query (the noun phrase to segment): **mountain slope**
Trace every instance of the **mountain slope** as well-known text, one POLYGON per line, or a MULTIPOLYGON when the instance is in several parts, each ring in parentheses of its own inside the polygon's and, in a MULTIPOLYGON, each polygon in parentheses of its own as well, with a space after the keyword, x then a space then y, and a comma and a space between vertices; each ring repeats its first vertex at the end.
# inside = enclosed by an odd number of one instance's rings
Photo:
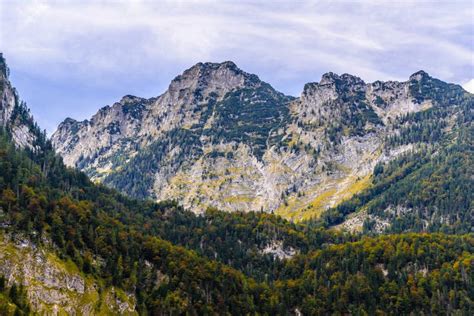
POLYGON ((458 88, 450 88, 437 80, 428 80, 419 91, 425 90, 435 102, 434 106, 427 110, 398 117, 392 124, 398 129, 398 133, 387 136, 384 147, 391 148, 413 144, 412 150, 389 162, 383 161, 375 166, 370 188, 362 191, 351 199, 330 210, 324 214, 323 219, 328 226, 345 222, 340 226, 353 230, 360 230, 365 225, 364 229, 377 232, 426 231, 471 232, 474 219, 474 209, 473 200, 474 188, 472 164, 474 126, 472 118, 474 107, 474 96, 458 88))
POLYGON ((332 246, 327 249, 315 251, 292 265, 286 272, 284 279, 277 285, 282 289, 284 300, 291 305, 295 304, 303 314, 321 315, 332 314, 386 314, 390 315, 427 314, 471 314, 474 308, 473 300, 474 296, 473 288, 471 284, 474 280, 473 261, 473 237, 449 236, 438 234, 402 234, 381 236, 374 238, 366 238, 358 242, 332 246), (454 291, 447 290, 452 286, 456 287, 454 291), (299 270, 293 266, 305 267, 299 270))
POLYGON ((28 309, 25 297, 35 312, 58 309, 73 315, 78 307, 84 307, 79 314, 123 314, 136 312, 145 315, 180 314, 336 314, 405 314, 412 312, 423 314, 472 314, 474 310, 474 295, 472 285, 474 281, 474 241, 472 235, 418 234, 405 234, 367 238, 314 227, 313 223, 296 224, 267 213, 225 213, 211 209, 201 216, 184 210, 173 202, 159 203, 132 200, 110 189, 92 183, 83 173, 65 167, 46 140, 38 143, 39 150, 28 150, 16 145, 8 125, 0 130, 0 259, 0 269, 8 278, 9 297, 5 298, 0 277, 0 302, 6 302, 9 314, 17 306, 21 307, 17 313, 28 309), (17 292, 12 290, 17 282, 26 285, 17 292), (85 283, 84 296, 78 295, 85 283))
MULTIPOLYGON (((194 253, 146 233, 140 233, 138 223, 129 222, 121 223, 118 216, 114 214, 122 208, 122 212, 131 214, 136 213, 119 202, 113 202, 113 195, 92 185, 85 176, 73 171, 67 171, 62 165, 51 161, 50 173, 46 177, 37 164, 11 147, 2 135, 1 148, 3 153, 1 161, 2 166, 9 165, 13 168, 2 168, 1 179, 1 188, 2 230, 9 234, 25 233, 34 244, 33 248, 40 247, 48 238, 55 245, 57 256, 71 259, 83 273, 96 276, 100 279, 99 291, 106 291, 107 287, 113 285, 121 288, 137 299, 137 305, 132 307, 145 314, 147 310, 152 314, 172 309, 177 300, 184 304, 183 308, 194 313, 204 313, 205 311, 230 310, 249 312, 255 309, 254 305, 244 307, 237 297, 244 297, 251 301, 253 288, 249 289, 243 285, 243 274, 215 262, 199 257, 194 253), (220 276, 226 280, 228 287, 214 276, 220 276), (191 285, 187 278, 194 280, 191 285), (205 289, 213 289, 207 293, 205 289)), ((39 269, 27 279, 23 279, 31 302, 39 295, 39 304, 55 304, 55 300, 48 300, 44 293, 46 287, 49 293, 55 292, 47 282, 44 271, 39 269), (39 287, 32 286, 39 283, 39 287)), ((15 274, 15 270, 20 269, 21 260, 11 260, 14 256, 19 256, 19 249, 12 249, 1 257, 7 270, 1 272, 9 276, 15 274), (8 271, 12 264, 14 270, 8 271)), ((54 285, 64 294, 65 289, 61 290, 62 283, 54 285)), ((72 312, 71 306, 68 302, 65 310, 72 312)), ((88 305, 95 302, 91 298, 84 303, 88 305)))
POLYGON ((20 147, 10 130, 15 126, 8 120, 0 130, 0 201, 1 265, 0 274, 5 276, 11 288, 16 281, 24 285, 29 303, 37 312, 64 311, 70 314, 119 314, 138 313, 154 315, 166 312, 215 313, 222 311, 229 313, 253 313, 275 308, 263 302, 267 299, 265 294, 257 295, 261 291, 265 292, 269 286, 257 283, 236 270, 217 262, 198 255, 194 252, 172 244, 147 231, 146 220, 157 212, 174 211, 173 206, 149 204, 129 200, 108 189, 93 185, 84 174, 66 168, 45 139, 38 139, 37 150, 20 147), (151 211, 145 218, 139 211, 151 211))
POLYGON ((0 230, 0 275, 4 277, 8 285, 21 284, 26 292, 25 298, 33 311, 43 314, 67 314, 71 315, 110 314, 119 313, 123 315, 136 315, 134 295, 127 294, 121 288, 104 286, 101 280, 91 275, 84 275, 72 261, 62 259, 56 255, 51 243, 39 245, 31 242, 28 237, 10 234, 4 234, 0 230))
MULTIPOLYGON (((46 240, 51 240, 54 256, 73 261, 82 276, 99 278, 102 284, 118 287, 137 302, 136 308, 140 314, 151 315, 167 313, 216 314, 224 312, 233 314, 252 313, 272 314, 378 313, 407 313, 412 310, 421 313, 470 313, 474 311, 472 287, 468 286, 474 281, 473 263, 474 241, 472 236, 457 236, 418 234, 383 236, 352 242, 331 233, 309 228, 298 235, 298 225, 288 223, 270 214, 231 214, 218 212, 199 216, 187 212, 188 222, 182 231, 176 223, 187 214, 165 205, 129 200, 107 189, 95 186, 82 175, 53 162, 47 177, 42 174, 40 167, 3 138, 0 142, 2 165, 12 164, 12 169, 1 168, 2 197, 0 206, 4 211, 1 221, 3 231, 17 236, 21 231, 26 237, 27 248, 44 248, 46 240), (226 242, 239 235, 258 241, 266 236, 265 227, 269 225, 269 231, 275 231, 271 224, 281 222, 276 226, 292 228, 283 239, 285 243, 295 246, 301 253, 278 264, 258 261, 267 281, 257 282, 238 271, 156 237, 160 230, 158 222, 167 223, 174 228, 164 233, 170 238, 175 234, 184 246, 198 249, 207 244, 217 247, 215 256, 237 255, 226 251, 226 242), (304 248, 306 238, 320 241, 304 248), (216 229, 224 219, 227 223, 219 233, 216 229), (247 218, 261 218, 255 226, 247 218), (19 182, 23 184, 17 197, 15 193, 19 182), (202 228, 197 224, 202 221, 210 223, 202 228)), ((32 305, 37 290, 27 282, 25 289, 32 305)), ((6 258, 17 256, 26 250, 9 246, 6 258)), ((31 276, 38 282, 45 282, 44 273, 39 270, 39 274, 31 276)), ((19 262, 11 259, 5 267, 16 268, 19 262)), ((123 307, 123 295, 114 296, 123 307)), ((67 304, 63 307, 72 313, 75 307, 67 304)), ((98 285, 101 293, 107 292, 103 285, 98 285)), ((93 299, 84 301, 86 305, 93 303, 93 299)), ((247 240, 239 246, 247 247, 247 240)), ((239 266, 250 266, 248 262, 239 266)))
POLYGON ((409 113, 424 113, 431 108, 460 107, 456 102, 473 98, 458 86, 438 81, 422 71, 415 73, 405 82, 376 82, 368 84, 353 75, 324 74, 319 83, 307 83, 300 98, 286 97, 253 75, 247 74, 230 61, 221 64, 201 63, 189 69, 172 81, 168 90, 163 95, 148 100, 127 96, 111 107, 102 108, 90 121, 79 122, 69 119, 63 122, 52 137, 53 144, 68 165, 77 167, 93 178, 134 197, 162 200, 173 199, 199 213, 212 206, 229 211, 272 211, 289 219, 297 221, 319 216, 327 209, 335 206, 373 185, 371 175, 377 163, 391 160, 408 151, 415 150, 430 137, 440 138, 450 128, 456 128, 455 117, 438 117, 446 129, 437 129, 438 134, 396 141, 398 135, 414 132, 425 121, 422 114, 420 121, 400 121, 409 113))

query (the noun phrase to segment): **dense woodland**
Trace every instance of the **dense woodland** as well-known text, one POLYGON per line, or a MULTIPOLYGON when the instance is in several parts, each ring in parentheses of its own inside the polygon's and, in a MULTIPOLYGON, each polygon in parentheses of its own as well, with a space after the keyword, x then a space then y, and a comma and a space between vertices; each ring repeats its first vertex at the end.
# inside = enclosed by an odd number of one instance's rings
POLYGON ((319 250, 289 262, 286 268, 288 275, 281 281, 276 282, 275 286, 282 291, 282 298, 286 305, 299 305, 303 314, 373 314, 454 314, 458 312, 465 315, 472 314, 474 289, 473 240, 472 236, 453 236, 438 234, 402 234, 381 236, 374 238, 365 238, 358 242, 335 245, 323 250, 319 250))

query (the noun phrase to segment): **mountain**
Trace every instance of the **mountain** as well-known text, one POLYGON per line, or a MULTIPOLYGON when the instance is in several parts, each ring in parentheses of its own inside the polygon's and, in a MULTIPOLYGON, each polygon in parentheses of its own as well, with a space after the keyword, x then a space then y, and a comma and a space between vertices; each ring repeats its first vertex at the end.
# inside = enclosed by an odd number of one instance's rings
POLYGON ((306 84, 299 98, 290 97, 278 92, 256 76, 244 72, 231 62, 218 63, 199 63, 174 79, 165 93, 157 98, 144 99, 127 95, 112 106, 103 108, 89 120, 79 122, 69 119, 60 124, 52 139, 53 145, 68 165, 84 171, 94 180, 115 188, 133 197, 160 200, 176 199, 185 207, 199 213, 210 207, 231 211, 262 211, 273 212, 291 220, 299 221, 316 217, 374 185, 374 167, 438 141, 457 127, 456 117, 460 115, 460 103, 472 102, 472 97, 459 86, 442 82, 421 71, 414 74, 405 82, 382 82, 366 83, 359 78, 351 75, 324 74, 319 82, 306 84), (415 120, 406 118, 416 113, 437 113, 441 111, 444 116, 435 121, 430 117, 430 130, 419 131, 425 136, 395 141, 410 130, 414 135, 425 122, 424 116, 415 120))
POLYGON ((474 212, 474 175, 472 171, 474 147, 474 126, 472 116, 474 108, 474 97, 458 87, 448 85, 436 80, 428 79, 420 86, 412 88, 414 93, 419 92, 417 97, 420 101, 423 94, 436 102, 430 109, 405 115, 393 121, 394 128, 397 132, 388 136, 385 141, 385 148, 410 145, 413 149, 390 161, 382 161, 375 166, 370 187, 360 192, 348 200, 324 213, 321 219, 329 226, 338 224, 348 230, 364 230, 378 232, 436 231, 464 233, 473 232, 474 212))
POLYGON ((14 141, 17 146, 31 150, 38 150, 37 142, 46 137, 44 132, 42 133, 31 116, 30 111, 26 104, 20 100, 15 88, 13 88, 8 78, 9 74, 9 69, 4 58, 2 53, 0 53, 0 126, 7 127, 12 135, 14 141))
MULTIPOLYGON (((265 212, 224 212, 211 208, 198 215, 171 201, 159 202, 132 199, 102 185, 93 183, 84 173, 66 166, 46 138, 37 138, 35 150, 19 144, 11 131, 19 121, 6 121, 0 130, 0 313, 7 315, 43 314, 94 315, 166 315, 170 314, 215 315, 273 314, 277 315, 324 314, 473 314, 474 310, 474 239, 472 234, 408 233, 374 236, 357 235, 326 228, 321 220, 295 223, 265 212)), ((470 102, 461 95, 449 95, 456 104, 403 116, 399 134, 392 136, 385 146, 395 146, 416 140, 430 141, 436 153, 415 151, 376 166, 373 186, 325 213, 324 220, 338 219, 373 201, 384 202, 405 193, 398 190, 409 187, 408 199, 436 207, 446 201, 446 195, 458 202, 459 188, 456 181, 440 179, 439 171, 449 165, 463 172, 471 139, 467 133, 472 126, 470 102), (437 132, 419 133, 441 118, 449 121, 438 128, 454 130, 445 138, 437 139, 437 132), (402 182, 424 184, 426 177, 432 175, 433 184, 425 191, 418 192, 402 182), (433 190, 446 184, 452 185, 440 191, 433 190), (414 121, 419 125, 404 125, 405 121, 414 121), (426 192, 441 195, 434 200, 426 192), (448 125, 454 116, 457 125, 448 125), (445 109, 456 114, 443 115, 445 109), (424 154, 424 161, 414 155, 424 154), (417 161, 421 167, 410 165, 417 161), (391 196, 380 196, 387 191, 391 196)), ((375 122, 346 133, 364 134, 381 123, 375 122)), ((455 170, 446 170, 448 178, 464 181, 455 170)), ((257 133, 246 141, 258 149, 257 133)), ((365 113, 364 106, 357 104, 355 113, 365 113)), ((267 90, 267 100, 276 97, 271 90, 267 90)))

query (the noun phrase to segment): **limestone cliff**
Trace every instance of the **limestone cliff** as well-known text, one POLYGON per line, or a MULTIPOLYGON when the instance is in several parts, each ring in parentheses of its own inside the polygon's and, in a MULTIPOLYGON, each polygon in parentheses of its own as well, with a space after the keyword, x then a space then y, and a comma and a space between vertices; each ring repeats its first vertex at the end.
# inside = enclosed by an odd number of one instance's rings
POLYGON ((37 149, 36 142, 41 133, 35 124, 29 110, 23 102, 21 102, 14 87, 11 84, 8 78, 9 74, 9 70, 4 59, 2 54, 0 52, 0 127, 6 128, 11 134, 14 141, 17 146, 33 150, 37 149))
POLYGON ((110 107, 103 108, 90 120, 79 122, 67 118, 52 136, 54 146, 68 165, 80 168, 93 178, 133 196, 141 198, 150 197, 157 200, 175 199, 198 213, 211 206, 226 210, 258 210, 273 211, 295 221, 319 215, 323 210, 337 204, 370 185, 370 176, 375 165, 380 161, 390 160, 413 147, 409 144, 386 146, 386 140, 392 135, 397 135, 401 127, 393 122, 408 113, 423 111, 435 105, 440 95, 448 95, 451 86, 430 77, 424 72, 415 73, 405 82, 382 82, 366 83, 360 78, 350 75, 324 74, 319 82, 306 84, 300 98, 289 97, 278 92, 255 76, 244 72, 231 62, 218 63, 199 63, 174 79, 165 93, 157 98, 144 99, 128 95, 110 107))

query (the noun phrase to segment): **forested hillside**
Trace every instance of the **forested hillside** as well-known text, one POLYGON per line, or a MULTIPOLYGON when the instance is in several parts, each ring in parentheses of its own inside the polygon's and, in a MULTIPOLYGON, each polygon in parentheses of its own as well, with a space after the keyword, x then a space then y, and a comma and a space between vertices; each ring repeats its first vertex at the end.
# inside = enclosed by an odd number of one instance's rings
POLYGON ((331 312, 404 313, 410 310, 428 313, 434 311, 472 313, 473 252, 474 242, 473 236, 415 235, 384 236, 353 242, 357 238, 302 225, 293 224, 269 214, 233 214, 210 211, 204 216, 197 216, 171 203, 161 204, 133 201, 103 187, 94 185, 81 173, 64 167, 59 158, 44 144, 45 151, 38 154, 27 153, 14 147, 7 132, 2 132, 1 155, 2 229, 8 233, 25 232, 32 241, 40 245, 47 237, 54 241, 59 257, 72 260, 86 274, 91 274, 104 280, 104 285, 114 285, 136 295, 138 312, 153 314, 171 312, 244 314, 249 313, 282 313, 300 311, 317 314, 331 312), (283 248, 291 247, 300 254, 282 261, 258 251, 259 247, 278 240, 282 240, 283 248))
POLYGON ((474 307, 473 301, 474 291, 472 284, 474 276, 473 265, 474 260, 473 251, 474 241, 472 236, 452 236, 437 234, 403 234, 382 236, 374 238, 365 238, 359 242, 332 246, 327 249, 317 251, 288 263, 284 275, 288 279, 274 283, 279 290, 286 305, 301 306, 302 313, 319 315, 328 314, 402 314, 471 314, 474 307))
MULTIPOLYGON (((472 226, 472 105, 462 92, 461 102, 453 96, 453 107, 434 107, 426 112, 399 117, 399 133, 385 144, 421 141, 420 147, 376 166, 370 187, 314 220, 295 223, 273 214, 264 212, 223 212, 213 207, 198 215, 186 209, 177 201, 136 200, 90 180, 87 175, 64 164, 22 103, 8 103, 8 111, 21 107, 24 119, 9 121, 0 128, 0 314, 23 315, 34 313, 153 315, 245 315, 406 314, 449 314, 470 315, 474 313, 474 240, 472 226), (347 223, 352 216, 361 216, 363 232, 351 233, 333 226, 347 223), (15 129, 19 124, 34 137, 31 145, 16 142, 15 129), (390 211, 393 205, 404 206, 406 210, 390 211), (406 119, 415 122, 404 129, 406 119), (376 232, 399 233, 372 236, 376 232), (439 128, 444 130, 442 136, 435 136, 439 128)), ((229 136, 231 128, 221 125, 222 133, 229 136)), ((261 139, 257 138, 254 150, 260 149, 261 139)))
POLYGON ((418 145, 412 150, 389 162, 380 163, 375 166, 370 188, 356 194, 353 198, 326 212, 321 219, 327 226, 337 225, 347 220, 342 226, 348 228, 355 222, 362 224, 364 231, 382 232, 435 231, 462 233, 473 232, 474 214, 474 175, 473 162, 474 144, 474 126, 473 122, 474 100, 473 96, 464 97, 465 93, 452 91, 445 99, 438 99, 439 105, 428 110, 400 117, 395 124, 402 127, 399 134, 387 138, 386 147, 414 143, 418 145))

